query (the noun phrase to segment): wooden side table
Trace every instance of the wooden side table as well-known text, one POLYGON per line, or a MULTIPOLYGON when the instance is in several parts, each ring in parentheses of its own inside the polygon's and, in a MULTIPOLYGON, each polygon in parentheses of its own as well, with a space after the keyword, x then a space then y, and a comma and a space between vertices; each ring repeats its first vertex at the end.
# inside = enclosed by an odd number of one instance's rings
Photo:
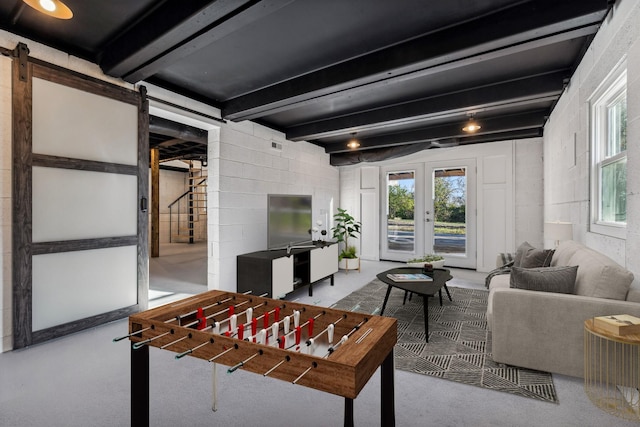
POLYGON ((586 394, 595 405, 607 412, 619 417, 635 421, 640 421, 640 349, 640 334, 630 335, 617 335, 601 329, 594 325, 594 319, 587 319, 584 324, 584 386, 586 394))

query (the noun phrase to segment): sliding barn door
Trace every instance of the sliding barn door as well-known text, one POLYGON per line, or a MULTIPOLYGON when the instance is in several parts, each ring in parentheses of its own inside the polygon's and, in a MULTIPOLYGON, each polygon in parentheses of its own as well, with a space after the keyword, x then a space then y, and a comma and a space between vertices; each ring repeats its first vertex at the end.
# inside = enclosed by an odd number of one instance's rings
POLYGON ((148 109, 144 94, 79 75, 29 58, 25 45, 16 47, 13 82, 14 232, 14 348, 18 348, 110 321, 146 308, 148 288, 148 220, 146 212, 148 189, 148 109))

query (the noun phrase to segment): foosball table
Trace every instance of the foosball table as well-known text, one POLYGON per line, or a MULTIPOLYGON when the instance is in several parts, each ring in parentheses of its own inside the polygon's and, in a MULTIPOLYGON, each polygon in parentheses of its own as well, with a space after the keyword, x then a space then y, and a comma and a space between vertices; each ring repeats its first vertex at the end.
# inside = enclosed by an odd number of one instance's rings
MULTIPOLYGON (((149 346, 176 352, 175 359, 190 356, 227 366, 230 373, 240 369, 345 397, 344 426, 353 426, 353 401, 377 369, 381 366, 381 426, 395 426, 393 349, 397 339, 397 319, 346 311, 256 296, 214 290, 129 316, 129 334, 113 340, 117 341, 128 338, 131 342, 131 426, 149 426, 149 346)), ((215 405, 215 384, 214 380, 214 409, 215 405)))

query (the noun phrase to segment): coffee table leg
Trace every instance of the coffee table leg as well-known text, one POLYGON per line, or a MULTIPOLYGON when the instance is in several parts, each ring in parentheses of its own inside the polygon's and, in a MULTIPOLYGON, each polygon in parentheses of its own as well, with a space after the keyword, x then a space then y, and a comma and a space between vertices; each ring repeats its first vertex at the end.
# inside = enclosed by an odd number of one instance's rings
POLYGON ((382 308, 380 314, 382 316, 384 312, 392 287, 391 285, 388 285, 388 289, 387 289, 385 297, 382 308))
POLYGON ((445 283, 444 288, 450 301, 452 301, 452 299, 447 286, 446 285, 445 283))
POLYGON ((423 296, 423 306, 425 330, 426 342, 428 343, 429 339, 428 318, 428 296, 424 295, 423 296))

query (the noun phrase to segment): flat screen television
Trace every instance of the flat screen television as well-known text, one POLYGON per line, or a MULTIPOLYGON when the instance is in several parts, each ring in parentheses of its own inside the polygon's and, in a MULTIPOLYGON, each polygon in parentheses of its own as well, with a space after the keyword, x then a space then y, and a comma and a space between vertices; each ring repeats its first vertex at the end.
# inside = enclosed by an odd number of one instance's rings
POLYGON ((268 249, 278 249, 296 245, 309 244, 312 242, 312 195, 286 195, 268 194, 268 249))

